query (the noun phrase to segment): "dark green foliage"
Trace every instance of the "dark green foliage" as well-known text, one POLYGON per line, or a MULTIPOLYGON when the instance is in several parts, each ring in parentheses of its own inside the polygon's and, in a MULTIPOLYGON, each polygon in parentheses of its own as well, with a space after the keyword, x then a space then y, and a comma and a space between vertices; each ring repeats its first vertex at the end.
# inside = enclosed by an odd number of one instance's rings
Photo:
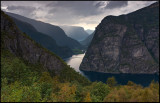
MULTIPOLYGON (((54 90, 58 92, 59 92, 59 89, 55 89, 58 82, 53 82, 56 80, 51 77, 49 72, 42 72, 44 71, 39 68, 41 68, 40 65, 37 64, 35 65, 28 63, 20 58, 17 57, 12 54, 7 50, 5 50, 1 48, 1 69, 2 73, 1 77, 2 83, 2 92, 1 90, 2 96, 1 95, 2 100, 0 101, 6 101, 10 102, 17 101, 17 102, 24 101, 28 102, 35 101, 47 101, 51 99, 50 97, 53 91, 54 90), (40 70, 39 71, 39 72, 36 71, 40 70)), ((60 75, 58 81, 59 81, 60 79, 61 83, 66 82, 71 82, 74 84, 80 83, 79 85, 83 84, 84 85, 88 84, 89 82, 87 79, 75 71, 71 68, 66 66, 66 70, 65 68, 60 75), (74 80, 75 82, 75 83, 73 82, 74 80)))
POLYGON ((109 92, 110 91, 109 88, 110 90, 109 86, 101 82, 93 82, 91 86, 92 87, 91 90, 91 97, 93 102, 102 102, 104 98, 109 92))
POLYGON ((18 58, 10 53, 9 51, 4 51, 2 48, 1 57, 1 68, 2 72, 1 77, 1 102, 42 102, 40 101, 47 102, 62 102, 60 101, 71 102, 75 101, 78 102, 82 102, 86 101, 99 102, 107 101, 108 102, 119 101, 123 102, 127 101, 134 102, 134 101, 145 102, 149 101, 151 102, 155 102, 159 101, 159 83, 154 83, 156 82, 152 81, 149 87, 144 88, 132 82, 128 82, 128 84, 124 86, 115 86, 116 83, 114 77, 108 79, 107 84, 100 82, 95 82, 91 83, 84 77, 69 67, 65 69, 58 75, 60 76, 55 76, 51 77, 49 72, 42 72, 38 74, 36 67, 41 68, 36 65, 37 66, 30 65, 19 58, 18 58), (12 69, 16 70, 14 71, 10 70, 12 69), (25 75, 20 75, 23 74, 25 75))
POLYGON ((36 84, 34 84, 30 86, 25 86, 20 83, 20 82, 17 81, 9 85, 3 86, 2 85, 1 92, 1 101, 4 102, 29 102, 33 101, 37 102, 41 100, 40 89, 38 85, 36 84))
POLYGON ((5 77, 7 78, 9 83, 13 82, 17 80, 21 80, 20 79, 25 77, 26 74, 24 73, 27 72, 27 66, 24 65, 26 64, 23 64, 20 60, 16 58, 11 61, 13 62, 9 61, 8 61, 4 58, 0 59, 2 60, 1 65, 2 69, 1 73, 2 71, 2 78, 5 77), (3 62, 7 62, 7 64, 5 63, 3 62))
POLYGON ((42 83, 41 86, 41 94, 42 98, 46 98, 50 96, 52 91, 52 84, 50 83, 42 83))
POLYGON ((66 67, 66 68, 62 70, 59 76, 59 80, 62 82, 66 82, 67 81, 71 82, 76 81, 81 84, 86 85, 90 84, 90 81, 86 78, 77 72, 72 68, 70 67, 66 67))
MULTIPOLYGON (((32 66, 32 65, 29 66, 24 63, 24 61, 23 61, 19 58, 15 56, 8 51, 6 50, 2 50, 1 48, 1 74, 2 72, 1 78, 6 78, 6 79, 8 83, 12 83, 16 81, 20 81, 21 83, 26 85, 30 85, 37 80, 40 74, 40 73, 37 72, 35 68, 37 68, 36 66, 32 66)), ((40 68, 39 69, 40 71, 40 68)))
POLYGON ((107 84, 109 87, 113 87, 117 85, 117 82, 114 77, 109 78, 107 80, 107 84))

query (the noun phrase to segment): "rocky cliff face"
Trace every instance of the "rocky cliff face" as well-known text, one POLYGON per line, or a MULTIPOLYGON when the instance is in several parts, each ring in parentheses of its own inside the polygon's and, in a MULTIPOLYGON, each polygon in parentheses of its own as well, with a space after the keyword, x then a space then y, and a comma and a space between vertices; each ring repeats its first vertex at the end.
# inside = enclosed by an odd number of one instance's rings
POLYGON ((83 60, 80 66, 80 70, 91 71, 103 72, 110 73, 154 73, 159 72, 159 63, 158 65, 159 59, 159 5, 158 3, 154 3, 154 4, 126 15, 122 15, 117 17, 115 16, 108 16, 103 19, 96 29, 95 34, 83 60))
POLYGON ((55 40, 51 37, 47 35, 37 31, 31 24, 24 22, 21 21, 12 17, 12 19, 16 24, 21 31, 24 32, 34 40, 41 45, 51 51, 54 52, 54 53, 62 58, 67 58, 72 56, 73 55, 73 51, 68 47, 58 46, 55 40))
POLYGON ((66 65, 60 58, 51 52, 42 47, 34 41, 31 39, 26 35, 19 31, 19 30, 9 16, 8 16, 1 11, 1 41, 3 48, 9 50, 9 51, 17 56, 22 58, 30 63, 35 64, 37 64, 36 63, 41 65, 45 68, 44 69, 54 70, 57 73, 65 67, 66 65))

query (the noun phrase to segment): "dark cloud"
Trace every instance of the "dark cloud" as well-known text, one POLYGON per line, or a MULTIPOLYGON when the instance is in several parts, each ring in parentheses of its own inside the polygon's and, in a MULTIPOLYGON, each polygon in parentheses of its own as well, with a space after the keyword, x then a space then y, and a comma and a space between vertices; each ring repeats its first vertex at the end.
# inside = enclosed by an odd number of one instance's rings
POLYGON ((108 15, 115 15, 117 16, 122 14, 126 14, 130 12, 134 11, 143 7, 147 6, 156 1, 1 1, 1 10, 2 8, 5 12, 6 11, 14 13, 34 19, 49 23, 51 23, 55 25, 77 25, 82 26, 88 29, 94 29, 103 18, 108 15))
MULTIPOLYGON (((84 17, 87 17, 96 16, 101 14, 105 12, 105 10, 101 10, 101 7, 103 7, 106 9, 111 6, 114 8, 118 7, 122 7, 123 4, 123 6, 128 2, 124 1, 125 2, 116 1, 117 3, 110 1, 108 1, 108 4, 106 8, 105 8, 106 4, 106 2, 104 1, 69 1, 71 2, 67 1, 53 1, 53 2, 46 5, 46 8, 50 8, 50 11, 49 9, 48 14, 52 14, 54 14, 50 17, 48 16, 50 15, 48 15, 47 19, 48 18, 52 18, 52 21, 62 23, 76 24, 78 20, 84 17)), ((95 23, 95 20, 91 21, 89 21, 87 22, 94 23, 95 23)))
POLYGON ((106 2, 98 2, 94 5, 97 7, 100 7, 106 4, 104 3, 106 2))
POLYGON ((124 7, 128 5, 128 1, 109 1, 105 8, 107 9, 111 9, 124 7))
POLYGON ((10 10, 19 10, 32 11, 37 9, 35 7, 27 6, 8 6, 7 9, 10 10))
POLYGON ((101 13, 102 13, 102 12, 98 10, 98 7, 94 5, 94 2, 96 1, 70 1, 72 2, 64 1, 59 1, 51 3, 45 6, 50 7, 54 8, 50 10, 49 13, 62 12, 64 11, 62 10, 66 10, 71 13, 75 15, 84 16, 88 16, 97 15, 101 13))
POLYGON ((37 9, 35 7, 27 6, 9 6, 7 7, 8 11, 15 11, 16 13, 20 13, 24 15, 25 16, 31 16, 35 15, 34 11, 37 9))

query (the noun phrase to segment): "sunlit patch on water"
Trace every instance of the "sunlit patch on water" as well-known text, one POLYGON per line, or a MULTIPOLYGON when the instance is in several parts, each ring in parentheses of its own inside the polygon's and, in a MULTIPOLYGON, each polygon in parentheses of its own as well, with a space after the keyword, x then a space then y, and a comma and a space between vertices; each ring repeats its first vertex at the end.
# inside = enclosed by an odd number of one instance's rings
POLYGON ((85 54, 80 54, 78 55, 73 55, 72 57, 64 59, 67 64, 71 66, 71 67, 75 69, 75 71, 80 72, 83 76, 83 74, 79 69, 79 67, 85 54))

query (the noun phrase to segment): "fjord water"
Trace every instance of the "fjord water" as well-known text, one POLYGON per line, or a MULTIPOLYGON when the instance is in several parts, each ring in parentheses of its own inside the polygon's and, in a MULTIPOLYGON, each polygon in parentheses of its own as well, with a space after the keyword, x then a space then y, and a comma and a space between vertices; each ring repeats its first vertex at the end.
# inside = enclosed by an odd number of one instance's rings
POLYGON ((79 67, 85 54, 81 54, 77 55, 73 55, 72 57, 68 58, 65 59, 65 62, 69 65, 75 69, 75 71, 79 72, 80 73, 89 79, 89 80, 94 81, 100 81, 106 83, 107 78, 114 76, 116 80, 118 83, 119 84, 123 85, 127 84, 128 81, 131 81, 137 84, 139 84, 143 86, 148 86, 152 80, 160 82, 159 81, 159 75, 157 74, 117 74, 105 73, 95 72, 87 71, 83 71, 79 70, 79 67))
POLYGON ((79 70, 79 67, 85 54, 80 54, 76 55, 71 56, 73 57, 67 58, 65 60, 65 62, 73 68, 76 70, 74 71, 81 72, 79 73, 83 74, 83 72, 79 70))

